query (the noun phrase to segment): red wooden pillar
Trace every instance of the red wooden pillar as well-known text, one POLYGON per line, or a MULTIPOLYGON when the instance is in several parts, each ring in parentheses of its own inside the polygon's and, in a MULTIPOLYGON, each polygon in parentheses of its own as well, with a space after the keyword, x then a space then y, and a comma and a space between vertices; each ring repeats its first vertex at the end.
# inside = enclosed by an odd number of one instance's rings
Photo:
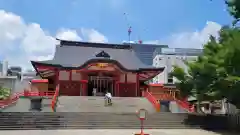
POLYGON ((80 83, 81 81, 82 89, 82 96, 87 96, 87 89, 86 91, 88 81, 86 80, 81 80, 80 83))
POLYGON ((120 96, 119 85, 120 75, 116 75, 118 76, 114 79, 117 80, 115 82, 115 86, 114 90, 115 92, 115 96, 119 97, 120 96))
POLYGON ((137 72, 136 77, 136 97, 140 96, 140 92, 139 89, 140 91, 139 86, 139 74, 137 72))
POLYGON ((129 90, 128 92, 129 87, 128 83, 127 74, 125 74, 124 87, 123 87, 125 92, 124 95, 125 96, 127 96, 128 98, 129 95, 126 95, 126 90, 127 92, 127 94, 129 94, 129 90))
MULTIPOLYGON (((59 72, 60 70, 59 69, 55 69, 55 75, 56 73, 55 78, 55 90, 56 90, 58 86, 59 88, 59 92, 60 90, 60 85, 59 76, 59 72)), ((60 92, 59 93, 60 95, 60 92)))
POLYGON ((69 73, 69 81, 72 81, 72 70, 68 71, 69 73))

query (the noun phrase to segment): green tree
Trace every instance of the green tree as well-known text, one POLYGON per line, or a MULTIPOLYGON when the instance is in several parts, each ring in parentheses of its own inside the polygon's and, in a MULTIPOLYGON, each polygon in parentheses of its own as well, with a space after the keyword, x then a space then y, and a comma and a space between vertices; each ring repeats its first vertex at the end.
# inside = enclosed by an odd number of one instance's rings
MULTIPOLYGON (((181 96, 186 97, 191 95, 192 96, 196 97, 199 103, 204 100, 208 99, 215 98, 218 92, 215 84, 220 81, 220 75, 224 75, 224 71, 225 70, 220 67, 221 63, 221 55, 222 45, 218 44, 215 38, 211 36, 209 41, 204 47, 202 56, 199 56, 197 60, 193 62, 186 62, 186 63, 188 67, 188 71, 184 73, 184 70, 179 67, 175 66, 173 72, 170 74, 180 81, 176 83, 177 88, 182 92, 181 96)), ((198 110, 199 108, 199 104, 198 106, 198 110)))
POLYGON ((233 28, 229 27, 223 27, 219 34, 219 38, 217 39, 211 36, 209 42, 204 46, 203 51, 203 55, 198 57, 198 59, 194 62, 186 63, 188 67, 188 73, 184 72, 180 67, 174 67, 172 74, 177 79, 180 81, 176 84, 178 89, 183 92, 182 96, 194 95, 200 103, 203 100, 218 100, 223 98, 227 98, 230 102, 240 107, 240 100, 238 96, 240 93, 240 45, 239 47, 240 41, 240 29, 236 27, 233 28))
POLYGON ((222 65, 225 69, 225 71, 227 75, 223 81, 222 80, 222 84, 224 84, 224 86, 221 86, 223 90, 221 91, 223 96, 227 98, 230 102, 240 107, 240 100, 238 96, 240 93, 240 45, 239 47, 240 41, 240 30, 238 27, 232 28, 225 27, 220 33, 221 40, 218 43, 224 45, 224 49, 223 49, 225 52, 222 65))
POLYGON ((226 5, 227 3, 229 13, 236 19, 234 22, 235 25, 239 20, 240 18, 240 1, 238 0, 225 0, 226 5))
MULTIPOLYGON (((224 1, 226 4, 228 8, 228 11, 231 16, 235 18, 234 22, 233 20, 233 25, 235 25, 239 22, 240 18, 240 1, 238 0, 224 0, 224 1)), ((212 1, 214 0, 209 0, 212 1)))
POLYGON ((172 71, 171 76, 175 77, 178 81, 176 84, 176 86, 180 91, 180 97, 184 99, 187 98, 193 94, 192 91, 194 85, 192 84, 194 84, 192 80, 194 80, 183 70, 185 69, 175 66, 174 65, 173 73, 172 71))

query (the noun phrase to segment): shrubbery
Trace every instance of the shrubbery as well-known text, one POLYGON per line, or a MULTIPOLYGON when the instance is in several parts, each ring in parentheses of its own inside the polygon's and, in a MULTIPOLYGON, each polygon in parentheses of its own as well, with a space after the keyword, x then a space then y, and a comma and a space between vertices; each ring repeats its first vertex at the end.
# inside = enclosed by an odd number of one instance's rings
POLYGON ((2 100, 7 98, 11 95, 10 94, 11 89, 0 86, 0 100, 2 100))

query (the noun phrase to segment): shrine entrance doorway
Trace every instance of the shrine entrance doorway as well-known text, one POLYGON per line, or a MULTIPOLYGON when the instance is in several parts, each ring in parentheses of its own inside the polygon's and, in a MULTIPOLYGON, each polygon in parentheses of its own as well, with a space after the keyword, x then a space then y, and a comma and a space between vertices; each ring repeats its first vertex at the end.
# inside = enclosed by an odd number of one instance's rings
POLYGON ((114 94, 114 86, 115 82, 114 77, 106 76, 88 76, 88 91, 87 95, 89 96, 93 96, 93 89, 96 89, 96 96, 104 96, 107 91, 111 93, 113 96, 114 94))

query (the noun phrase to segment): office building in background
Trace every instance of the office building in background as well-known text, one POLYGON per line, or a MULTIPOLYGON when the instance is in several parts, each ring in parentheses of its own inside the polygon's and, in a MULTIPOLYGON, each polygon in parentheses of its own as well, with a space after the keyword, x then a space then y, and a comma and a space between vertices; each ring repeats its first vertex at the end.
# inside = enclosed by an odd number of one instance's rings
POLYGON ((8 65, 8 61, 4 60, 6 61, 1 61, 0 64, 0 76, 7 76, 8 65))
MULTIPOLYGON (((147 65, 152 65, 153 63, 153 55, 156 49, 167 48, 169 47, 166 45, 162 45, 146 44, 135 44, 131 43, 131 45, 136 54, 136 55, 141 61, 142 62, 147 65)), ((129 45, 128 43, 124 43, 124 45, 129 45)))
POLYGON ((178 66, 182 68, 187 72, 188 68, 186 64, 185 65, 185 61, 195 61, 202 53, 202 49, 198 49, 182 48, 164 48, 160 49, 156 49, 154 53, 153 66, 158 67, 165 67, 164 71, 160 74, 153 78, 152 83, 159 83, 168 84, 172 84, 177 81, 176 79, 171 77, 169 74, 173 69, 174 64, 175 65, 178 66))

